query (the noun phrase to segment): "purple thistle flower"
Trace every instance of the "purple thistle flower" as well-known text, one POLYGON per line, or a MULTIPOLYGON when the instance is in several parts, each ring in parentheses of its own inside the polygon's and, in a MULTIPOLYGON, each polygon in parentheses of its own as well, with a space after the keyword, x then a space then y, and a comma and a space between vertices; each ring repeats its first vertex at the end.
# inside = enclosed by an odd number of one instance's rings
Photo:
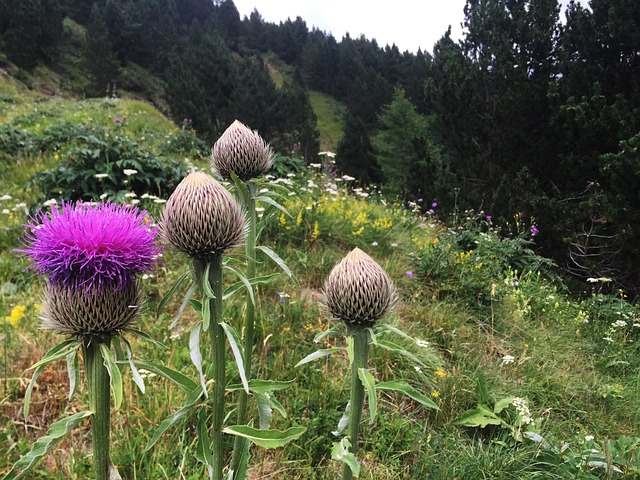
POLYGON ((531 227, 530 231, 532 236, 536 236, 539 232, 538 228, 535 226, 531 226, 531 227))
POLYGON ((39 212, 27 226, 25 248, 17 251, 34 260, 29 268, 48 276, 51 283, 57 285, 83 287, 87 289, 106 287, 120 289, 129 285, 137 275, 152 270, 161 249, 153 243, 158 229, 150 227, 151 223, 146 213, 128 205, 119 206, 111 203, 90 204, 78 202, 74 204, 64 202, 60 208, 54 207, 49 215, 39 212))
POLYGON ((115 121, 116 124, 120 124, 121 122, 122 121, 118 118, 116 118, 115 121))

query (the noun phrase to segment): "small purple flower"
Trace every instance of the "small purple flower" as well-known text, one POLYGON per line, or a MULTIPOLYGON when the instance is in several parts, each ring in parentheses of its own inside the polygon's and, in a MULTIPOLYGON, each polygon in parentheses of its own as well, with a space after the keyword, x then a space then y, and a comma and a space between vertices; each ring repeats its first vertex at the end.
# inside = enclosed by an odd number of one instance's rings
POLYGON ((423 198, 418 198, 417 201, 418 203, 422 203, 423 202, 423 198))
POLYGON ((370 244, 374 247, 378 246, 378 243, 379 242, 375 241, 370 244))
POLYGON ((118 118, 116 118, 115 121, 116 124, 120 124, 121 122, 122 121, 118 118))
POLYGON ((391 243, 391 247, 395 247, 394 248, 398 246, 398 244, 396 243, 391 243))
POLYGON ((535 226, 531 226, 530 231, 532 236, 534 236, 538 235, 539 231, 537 227, 535 226))
POLYGON ((183 123, 187 123, 191 120, 190 119, 186 117, 184 118, 183 119, 183 123))
POLYGON ((490 222, 492 220, 492 216, 490 215, 486 215, 486 220, 490 222))
POLYGON ((414 276, 413 272, 409 270, 405 272, 406 274, 409 278, 413 278, 414 276))
POLYGON ((298 143, 294 143, 293 146, 293 148, 298 148, 299 146, 299 144, 298 143))
POLYGON ((429 209, 426 213, 430 215, 434 215, 435 213, 436 212, 432 209, 429 209))
POLYGON ((151 221, 146 212, 127 205, 120 206, 110 203, 91 204, 78 202, 74 204, 63 202, 61 208, 53 207, 49 215, 41 212, 32 219, 32 223, 26 225, 25 242, 26 249, 16 251, 34 260, 29 268, 47 276, 52 284, 67 286, 97 287, 124 288, 139 274, 151 271, 161 250, 153 243, 158 231, 151 227, 151 221))
POLYGON ((435 208, 439 205, 438 204, 437 202, 433 202, 431 206, 433 207, 431 208, 435 208))

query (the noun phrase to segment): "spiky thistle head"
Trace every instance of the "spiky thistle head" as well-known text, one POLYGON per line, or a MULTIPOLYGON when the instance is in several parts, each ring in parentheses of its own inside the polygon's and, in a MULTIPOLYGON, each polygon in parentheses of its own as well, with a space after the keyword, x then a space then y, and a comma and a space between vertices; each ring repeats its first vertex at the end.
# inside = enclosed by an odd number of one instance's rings
POLYGON ((391 280, 383 268, 379 265, 368 255, 358 248, 355 248, 334 267, 326 281, 324 288, 324 305, 334 319, 342 321, 349 327, 368 327, 389 313, 396 301, 395 289, 391 280))
POLYGON ((58 333, 80 337, 96 337, 111 338, 133 323, 140 314, 142 303, 140 286, 135 279, 123 286, 93 285, 88 288, 59 283, 49 283, 46 291, 43 310, 40 316, 42 327, 53 330, 58 333))
POLYGON ((25 248, 16 251, 32 259, 31 268, 47 276, 51 284, 83 288, 103 287, 120 289, 128 286, 137 275, 152 270, 161 251, 154 243, 157 231, 147 213, 130 206, 120 206, 108 202, 96 204, 78 202, 62 204, 61 208, 54 207, 49 214, 41 212, 33 218, 32 223, 26 225, 25 248))
POLYGON ((182 180, 168 200, 163 211, 159 228, 161 240, 193 258, 206 261, 214 256, 221 255, 225 250, 242 244, 246 231, 246 222, 242 209, 230 193, 210 175, 196 170, 182 180))
POLYGON ((256 178, 268 171, 273 161, 273 154, 268 143, 264 141, 257 131, 253 131, 236 119, 225 131, 213 146, 211 158, 211 163, 215 172, 223 178, 229 179, 232 172, 244 181, 256 178))

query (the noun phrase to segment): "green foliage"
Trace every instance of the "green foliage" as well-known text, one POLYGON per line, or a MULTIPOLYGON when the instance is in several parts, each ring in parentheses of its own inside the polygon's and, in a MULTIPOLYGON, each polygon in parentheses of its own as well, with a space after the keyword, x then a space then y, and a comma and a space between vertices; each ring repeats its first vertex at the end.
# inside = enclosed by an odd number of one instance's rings
POLYGON ((156 155, 143 149, 136 143, 119 134, 117 125, 110 135, 107 131, 102 139, 94 135, 81 138, 81 146, 69 149, 61 158, 58 167, 50 171, 39 172, 33 175, 29 185, 40 189, 43 198, 48 199, 52 198, 70 200, 97 200, 105 198, 122 201, 131 193, 138 197, 147 194, 166 199, 186 173, 186 167, 175 160, 162 160, 156 155))

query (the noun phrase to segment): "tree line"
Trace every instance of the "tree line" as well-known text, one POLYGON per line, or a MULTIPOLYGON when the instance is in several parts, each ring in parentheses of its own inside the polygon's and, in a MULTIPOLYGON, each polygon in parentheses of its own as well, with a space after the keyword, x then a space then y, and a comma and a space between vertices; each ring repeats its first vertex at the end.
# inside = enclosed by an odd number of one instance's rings
POLYGON ((242 19, 231 0, 100 0, 93 3, 79 0, 1 0, 0 5, 0 35, 2 50, 10 61, 28 70, 40 62, 55 63, 58 46, 64 41, 63 21, 66 17, 87 28, 81 55, 91 79, 90 94, 100 95, 127 65, 137 64, 162 80, 171 114, 178 122, 187 117, 206 139, 216 138, 235 117, 257 129, 285 153, 298 142, 308 162, 318 151, 316 119, 309 102, 309 89, 320 91, 344 103, 343 137, 337 148, 339 167, 364 183, 375 182, 407 201, 423 196, 451 208, 484 210, 494 218, 534 218, 539 234, 536 243, 561 266, 582 278, 612 277, 611 285, 640 290, 640 158, 640 4, 634 0, 590 0, 588 7, 573 2, 562 12, 558 0, 467 0, 464 10, 464 37, 457 41, 446 31, 431 52, 402 52, 394 45, 381 46, 365 37, 335 39, 331 34, 308 27, 301 17, 276 24, 265 21, 257 10, 242 19), (260 55, 273 52, 295 72, 277 87, 260 55))

